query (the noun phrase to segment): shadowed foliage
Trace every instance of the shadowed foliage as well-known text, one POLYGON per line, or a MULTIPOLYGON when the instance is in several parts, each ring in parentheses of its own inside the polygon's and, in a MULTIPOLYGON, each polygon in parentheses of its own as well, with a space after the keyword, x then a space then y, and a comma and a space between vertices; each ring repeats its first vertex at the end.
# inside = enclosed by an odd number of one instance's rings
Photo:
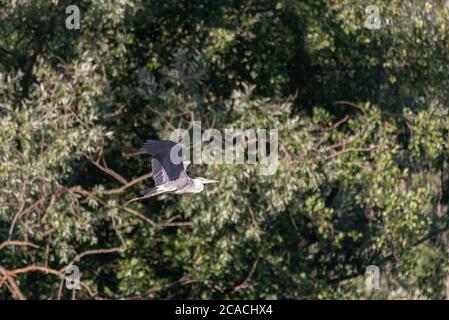
POLYGON ((140 0, 70 1, 60 0, 0 1, 0 299, 184 299, 285 299, 408 298, 441 299, 449 297, 448 254, 448 93, 449 82, 448 17, 445 1, 377 1, 383 25, 377 31, 365 28, 367 1, 336 0, 234 1, 140 0), (260 175, 261 164, 192 165, 190 175, 219 180, 199 194, 162 196, 127 205, 127 201, 153 185, 149 158, 138 151, 148 138, 168 139, 174 128, 192 129, 193 121, 201 121, 202 129, 279 129, 279 166, 275 175, 260 175), (366 290, 364 273, 367 266, 378 265, 382 273, 381 290, 366 290), (65 285, 66 268, 74 263, 81 271, 81 290, 68 290, 65 285), (81 9, 80 30, 67 30, 65 8, 73 3, 81 9))

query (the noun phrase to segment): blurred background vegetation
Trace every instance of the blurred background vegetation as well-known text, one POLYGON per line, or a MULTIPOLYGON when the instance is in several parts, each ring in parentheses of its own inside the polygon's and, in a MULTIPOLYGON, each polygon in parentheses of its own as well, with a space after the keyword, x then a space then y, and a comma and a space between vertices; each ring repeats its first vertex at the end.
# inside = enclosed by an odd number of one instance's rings
POLYGON ((402 299, 449 299, 448 181, 449 23, 445 1, 252 0, 98 0, 0 0, 0 299, 62 299, 182 299, 186 298, 217 299, 402 299), (197 195, 159 197, 140 203, 124 204, 152 184, 149 159, 136 151, 148 137, 166 138, 174 128, 189 128, 193 120, 202 121, 203 128, 277 128, 279 132, 279 168, 275 175, 261 176, 257 165, 194 165, 189 172, 221 181, 197 195), (74 263, 81 271, 81 290, 72 292, 64 286, 65 268, 74 263), (381 267, 381 290, 365 289, 365 268, 371 264, 381 267), (65 8, 75 3, 81 10, 81 30, 67 30, 65 8), (382 25, 378 30, 365 29, 366 7, 371 4, 379 6, 382 25))

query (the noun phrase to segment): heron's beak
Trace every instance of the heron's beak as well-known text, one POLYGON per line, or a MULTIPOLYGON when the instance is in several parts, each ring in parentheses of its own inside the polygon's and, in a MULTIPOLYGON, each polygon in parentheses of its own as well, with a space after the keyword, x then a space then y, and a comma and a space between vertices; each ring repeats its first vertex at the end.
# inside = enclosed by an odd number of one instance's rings
POLYGON ((220 181, 208 179, 205 179, 201 182, 204 184, 214 183, 218 183, 220 181))

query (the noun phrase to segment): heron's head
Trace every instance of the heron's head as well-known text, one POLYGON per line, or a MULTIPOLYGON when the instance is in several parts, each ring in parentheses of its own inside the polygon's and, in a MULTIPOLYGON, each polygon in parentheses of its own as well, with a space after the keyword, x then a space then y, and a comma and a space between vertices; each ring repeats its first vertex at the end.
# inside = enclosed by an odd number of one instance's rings
POLYGON ((217 183, 219 182, 217 180, 213 180, 201 177, 197 177, 193 179, 196 182, 198 182, 204 185, 204 184, 217 183))

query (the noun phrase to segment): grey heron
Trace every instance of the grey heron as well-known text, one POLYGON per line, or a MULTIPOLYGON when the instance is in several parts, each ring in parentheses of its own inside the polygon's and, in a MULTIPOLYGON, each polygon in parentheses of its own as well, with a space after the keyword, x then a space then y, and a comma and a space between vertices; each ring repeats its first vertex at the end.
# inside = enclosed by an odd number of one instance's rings
POLYGON ((151 159, 153 178, 155 182, 155 187, 149 189, 144 192, 144 196, 130 200, 128 203, 167 193, 181 194, 188 193, 198 193, 203 190, 205 184, 218 182, 219 181, 203 178, 204 177, 190 178, 186 171, 191 161, 182 161, 182 151, 185 147, 181 144, 166 140, 155 140, 149 139, 140 150, 150 155, 151 159))

